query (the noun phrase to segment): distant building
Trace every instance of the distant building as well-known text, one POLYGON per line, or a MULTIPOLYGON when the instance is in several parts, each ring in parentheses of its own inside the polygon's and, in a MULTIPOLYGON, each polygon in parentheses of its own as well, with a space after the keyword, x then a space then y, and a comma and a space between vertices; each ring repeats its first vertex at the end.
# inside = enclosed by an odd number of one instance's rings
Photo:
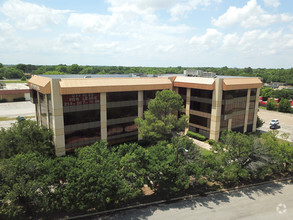
POLYGON ((0 99, 5 99, 9 102, 13 102, 16 99, 22 98, 25 100, 29 101, 30 99, 30 91, 28 86, 27 86, 23 83, 10 83, 4 84, 6 83, 0 83, 0 99))
POLYGON ((184 70, 184 74, 185 76, 200 77, 216 77, 216 73, 211 72, 207 72, 200 70, 196 70, 190 69, 188 70, 184 70))
POLYGON ((36 105, 36 116, 38 124, 52 129, 54 133, 55 151, 58 156, 62 155, 76 147, 88 145, 100 140, 104 140, 111 144, 115 144, 138 140, 138 131, 134 119, 138 117, 143 117, 143 113, 147 108, 148 101, 154 98, 156 92, 165 89, 171 89, 180 94, 184 101, 184 110, 178 114, 186 114, 189 118, 189 130, 197 132, 217 141, 224 130, 230 130, 242 132, 256 131, 256 125, 259 94, 262 83, 258 78, 217 77, 217 78, 177 76, 173 75, 162 77, 133 77, 123 75, 118 78, 111 76, 92 76, 92 78, 83 78, 79 76, 57 75, 55 76, 34 76, 28 81, 31 89, 31 101, 36 105))

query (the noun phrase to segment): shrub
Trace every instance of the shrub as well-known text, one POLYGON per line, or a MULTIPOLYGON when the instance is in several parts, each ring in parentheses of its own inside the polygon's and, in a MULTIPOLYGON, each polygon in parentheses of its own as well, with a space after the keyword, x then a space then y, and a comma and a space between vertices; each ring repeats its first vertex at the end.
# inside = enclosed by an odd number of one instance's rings
POLYGON ((283 97, 279 103, 279 111, 282 112, 290 113, 291 111, 291 102, 287 99, 283 99, 283 97))
POLYGON ((206 137, 198 133, 192 132, 193 131, 188 131, 187 134, 187 136, 194 138, 201 141, 205 141, 206 139, 206 137))
POLYGON ((262 126, 264 123, 265 122, 261 119, 260 118, 258 115, 257 118, 256 128, 258 128, 262 127, 262 126))
POLYGON ((26 81, 27 80, 25 76, 22 76, 21 81, 26 81))
POLYGON ((267 110, 277 110, 277 108, 278 108, 276 103, 273 99, 269 99, 267 102, 266 106, 267 110))
POLYGON ((215 140, 211 139, 209 139, 208 142, 210 145, 215 145, 217 142, 215 140))
POLYGON ((7 99, 3 98, 5 99, 0 99, 0 103, 8 102, 7 101, 7 99))
POLYGON ((21 101, 25 101, 25 98, 23 97, 19 97, 21 98, 14 98, 13 101, 16 102, 21 101))

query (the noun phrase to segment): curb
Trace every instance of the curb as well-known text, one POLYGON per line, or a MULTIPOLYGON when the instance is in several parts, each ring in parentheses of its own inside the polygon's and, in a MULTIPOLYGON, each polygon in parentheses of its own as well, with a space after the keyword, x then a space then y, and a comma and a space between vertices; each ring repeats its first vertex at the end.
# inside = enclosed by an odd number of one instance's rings
POLYGON ((285 182, 283 181, 293 180, 293 176, 292 176, 284 178, 275 180, 272 180, 243 186, 225 189, 224 189, 217 191, 213 191, 202 194, 197 194, 179 197, 173 198, 169 200, 164 200, 153 202, 136 205, 125 207, 109 210, 93 213, 82 215, 70 217, 60 218, 63 219, 69 220, 72 219, 79 219, 101 215, 113 213, 121 211, 124 211, 132 209, 140 208, 167 203, 175 202, 185 200, 190 200, 194 198, 213 195, 225 192, 230 192, 248 188, 274 183, 285 182))

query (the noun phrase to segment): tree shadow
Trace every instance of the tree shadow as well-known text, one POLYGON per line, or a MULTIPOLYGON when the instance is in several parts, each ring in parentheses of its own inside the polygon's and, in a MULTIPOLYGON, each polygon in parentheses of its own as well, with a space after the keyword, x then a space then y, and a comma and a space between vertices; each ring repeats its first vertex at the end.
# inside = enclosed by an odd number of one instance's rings
MULTIPOLYGON (((194 210, 199 207, 204 207, 210 210, 214 210, 214 206, 217 206, 222 204, 229 203, 231 198, 236 197, 240 197, 247 198, 251 200, 256 200, 258 196, 265 195, 273 195, 282 194, 281 189, 285 186, 283 185, 293 184, 291 180, 281 183, 271 183, 263 185, 250 187, 236 190, 232 190, 228 192, 217 192, 206 196, 196 197, 191 199, 183 200, 176 202, 172 202, 136 209, 130 209, 132 210, 118 212, 111 215, 107 215, 98 217, 98 219, 120 219, 124 220, 129 219, 147 219, 152 216, 154 212, 160 211, 162 212, 171 210, 191 208, 189 209, 194 210)), ((91 218, 96 220, 97 218, 91 218)))

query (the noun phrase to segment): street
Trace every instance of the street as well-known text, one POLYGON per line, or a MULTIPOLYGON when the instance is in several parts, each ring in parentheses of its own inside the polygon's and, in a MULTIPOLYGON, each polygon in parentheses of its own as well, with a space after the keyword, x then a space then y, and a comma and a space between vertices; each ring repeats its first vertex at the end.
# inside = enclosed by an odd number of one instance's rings
POLYGON ((264 185, 247 188, 230 192, 219 193, 205 197, 199 197, 191 200, 187 200, 169 204, 165 204, 127 211, 92 219, 163 219, 169 220, 182 219, 218 220, 237 219, 262 219, 267 220, 274 219, 293 219, 293 186, 292 181, 287 181, 282 183, 271 183, 264 185))

